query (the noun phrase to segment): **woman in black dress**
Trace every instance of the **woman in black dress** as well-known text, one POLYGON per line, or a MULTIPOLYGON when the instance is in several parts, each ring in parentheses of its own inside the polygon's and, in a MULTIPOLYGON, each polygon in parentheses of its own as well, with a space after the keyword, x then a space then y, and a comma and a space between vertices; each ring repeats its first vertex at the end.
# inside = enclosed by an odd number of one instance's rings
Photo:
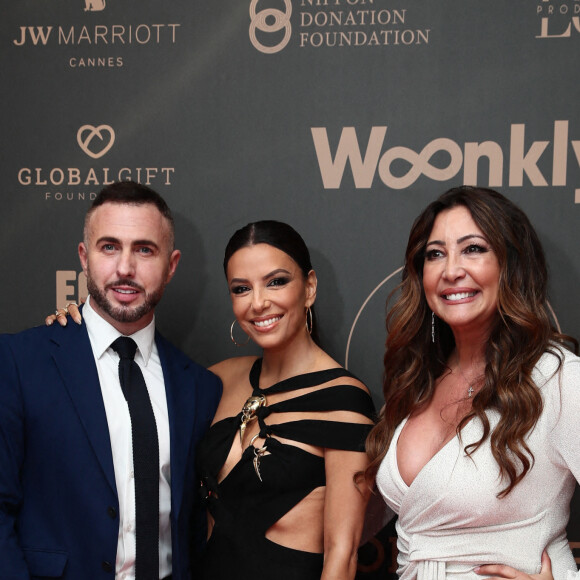
POLYGON ((209 535, 202 578, 216 580, 235 578, 290 580, 324 579, 329 580, 354 579, 356 572, 356 558, 368 493, 363 483, 356 484, 353 477, 368 465, 363 444, 372 424, 373 406, 366 386, 317 346, 312 308, 316 297, 317 277, 311 266, 309 252, 301 237, 288 225, 273 221, 260 221, 236 231, 226 248, 224 266, 235 317, 230 338, 237 344, 251 339, 264 350, 261 358, 250 356, 228 359, 210 368, 223 380, 224 392, 213 423, 198 451, 202 489, 209 513, 209 535))

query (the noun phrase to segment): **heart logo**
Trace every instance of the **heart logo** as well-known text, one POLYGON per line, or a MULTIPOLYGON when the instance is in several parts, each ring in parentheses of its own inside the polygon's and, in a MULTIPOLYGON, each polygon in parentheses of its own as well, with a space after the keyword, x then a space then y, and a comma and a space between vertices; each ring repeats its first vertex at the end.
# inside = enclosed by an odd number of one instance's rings
MULTIPOLYGON (((97 127, 90 125, 84 125, 77 131, 77 141, 81 149, 89 156, 95 159, 97 159, 105 155, 111 148, 115 141, 115 133, 112 127, 105 125, 101 125, 97 127), (90 148, 95 138, 98 138, 101 146, 99 150, 95 151, 90 148), (106 142, 103 133, 108 137, 108 142, 106 142)), ((96 149, 94 145, 92 149, 96 149)))

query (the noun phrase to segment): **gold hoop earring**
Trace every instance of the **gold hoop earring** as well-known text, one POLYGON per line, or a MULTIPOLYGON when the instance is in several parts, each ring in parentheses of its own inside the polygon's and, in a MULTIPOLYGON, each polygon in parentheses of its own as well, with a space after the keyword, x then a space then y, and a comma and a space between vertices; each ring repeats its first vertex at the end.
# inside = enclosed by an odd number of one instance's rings
POLYGON ((313 317, 312 312, 310 307, 307 307, 306 314, 306 328, 307 332, 311 335, 312 334, 313 326, 313 317))
POLYGON ((238 343, 235 339, 233 335, 233 333, 234 327, 237 321, 235 318, 231 325, 230 332, 230 336, 232 341, 235 345, 239 347, 244 346, 249 342, 250 338, 248 335, 246 341, 242 343, 238 343))

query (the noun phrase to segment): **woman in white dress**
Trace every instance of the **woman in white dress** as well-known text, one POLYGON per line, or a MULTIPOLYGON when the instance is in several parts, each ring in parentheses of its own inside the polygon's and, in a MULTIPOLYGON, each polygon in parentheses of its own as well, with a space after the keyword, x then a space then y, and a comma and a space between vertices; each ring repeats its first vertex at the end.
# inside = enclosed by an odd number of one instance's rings
POLYGON ((398 573, 401 579, 479 578, 483 575, 501 578, 576 578, 577 570, 566 536, 570 501, 580 474, 580 361, 577 342, 555 330, 550 322, 545 258, 538 238, 525 213, 499 193, 482 188, 461 187, 449 191, 427 207, 413 225, 407 247, 404 270, 397 297, 388 314, 384 383, 385 407, 366 444, 371 463, 365 475, 375 482, 386 503, 398 514, 398 573))

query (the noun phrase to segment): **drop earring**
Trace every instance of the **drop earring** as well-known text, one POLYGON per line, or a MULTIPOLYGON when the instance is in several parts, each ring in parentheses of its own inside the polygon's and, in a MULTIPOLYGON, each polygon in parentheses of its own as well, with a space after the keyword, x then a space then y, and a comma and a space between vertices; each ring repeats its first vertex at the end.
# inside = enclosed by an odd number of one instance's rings
POLYGON ((435 314, 432 310, 431 323, 431 342, 434 343, 435 343, 435 314))

